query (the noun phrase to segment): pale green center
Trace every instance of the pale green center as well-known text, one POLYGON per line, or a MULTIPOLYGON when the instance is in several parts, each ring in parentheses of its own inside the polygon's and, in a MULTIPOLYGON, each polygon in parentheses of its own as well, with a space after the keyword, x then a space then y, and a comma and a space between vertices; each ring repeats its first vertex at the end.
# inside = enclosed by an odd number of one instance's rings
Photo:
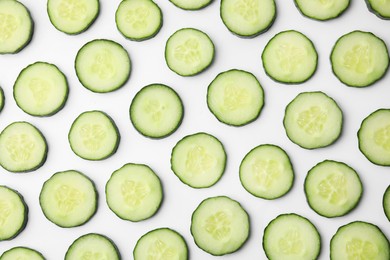
POLYGON ((298 126, 302 128, 307 134, 313 135, 320 134, 323 130, 325 122, 326 124, 327 118, 327 113, 317 106, 313 106, 308 109, 309 110, 302 111, 299 115, 297 120, 298 126))
POLYGON ((112 54, 109 50, 105 49, 101 51, 95 56, 94 62, 92 65, 91 70, 93 73, 98 75, 100 79, 105 80, 109 79, 114 77, 115 73, 116 73, 114 63, 112 56, 112 54))
POLYGON ((40 106, 44 105, 45 101, 46 102, 49 95, 50 90, 50 88, 51 90, 49 81, 45 80, 41 78, 33 78, 29 83, 29 88, 32 92, 34 100, 35 100, 37 105, 40 106))
POLYGON ((223 211, 218 211, 218 212, 210 216, 206 219, 205 226, 205 230, 216 240, 221 240, 225 239, 229 237, 231 232, 231 220, 227 213, 223 211))
POLYGON ((121 192, 125 202, 132 209, 137 207, 141 204, 143 200, 150 192, 150 188, 146 185, 144 183, 132 181, 133 180, 127 180, 121 184, 121 192))
POLYGON ((244 20, 248 22, 253 24, 257 22, 259 18, 259 8, 257 4, 257 1, 253 0, 240 0, 235 3, 233 11, 240 15, 244 20))
POLYGON ((284 237, 280 239, 278 244, 280 249, 283 254, 288 255, 300 255, 302 254, 304 250, 304 246, 302 240, 301 235, 298 229, 296 228, 291 228, 286 232, 284 237))
POLYGON ((147 260, 174 260, 178 258, 177 252, 174 247, 170 247, 165 243, 162 240, 158 239, 151 245, 148 251, 147 260))
POLYGON ((6 150, 7 150, 9 154, 11 159, 15 162, 24 162, 29 160, 34 151, 35 145, 35 144, 28 135, 24 134, 19 134, 21 135, 13 135, 8 138, 6 142, 6 150))
POLYGON ((8 14, 0 13, 0 42, 6 41, 7 40, 11 38, 13 34, 17 29, 19 25, 18 21, 15 16, 8 14))
POLYGON ((106 137, 106 132, 102 126, 98 124, 86 124, 81 127, 80 132, 81 138, 82 136, 84 146, 89 150, 94 151, 98 150, 101 148, 103 141, 106 137))
POLYGON ((374 65, 371 56, 371 48, 367 45, 355 45, 353 48, 344 55, 344 66, 348 69, 353 70, 358 73, 361 74, 367 74, 371 72, 373 68, 374 65))
POLYGON ((12 210, 12 206, 8 201, 4 200, 0 200, 0 228, 2 228, 6 222, 9 216, 10 215, 12 210))
POLYGON ((247 90, 243 87, 238 86, 233 83, 228 83, 224 89, 223 109, 229 111, 233 111, 249 104, 251 99, 251 98, 247 90))
POLYGON ((279 64, 281 68, 285 73, 286 74, 290 74, 294 72, 301 63, 302 65, 307 54, 304 48, 301 48, 286 42, 284 43, 279 45, 276 51, 276 54, 279 61, 279 64))
POLYGON ((85 196, 81 191, 68 185, 62 185, 56 189, 55 192, 54 197, 57 203, 58 209, 60 213, 60 214, 65 216, 70 214, 76 207, 83 203, 85 196))
POLYGON ((201 54, 199 41, 195 38, 191 38, 187 40, 182 44, 177 46, 174 51, 174 55, 177 60, 185 62, 187 64, 195 65, 200 63, 201 59, 201 54))
POLYGON ((208 154, 205 148, 198 145, 189 150, 187 154, 186 163, 186 167, 191 174, 201 174, 210 170, 216 164, 215 159, 212 155, 208 154))
POLYGON ((126 13, 125 20, 128 24, 136 30, 141 30, 145 29, 148 25, 148 20, 147 20, 150 15, 150 13, 149 9, 145 6, 140 6, 138 7, 130 10, 126 13))
POLYGON ((65 19, 73 21, 81 21, 87 18, 87 8, 86 4, 84 0, 62 0, 58 7, 58 12, 59 16, 65 19))
POLYGON ((374 139, 376 144, 380 146, 387 151, 390 151, 390 125, 386 125, 388 126, 382 128, 378 130, 374 133, 374 139))
POLYGON ((375 244, 369 241, 364 241, 360 239, 356 238, 353 238, 353 239, 347 242, 346 245, 346 250, 348 258, 348 260, 364 260, 375 259, 378 255, 378 249, 375 245, 375 244))
POLYGON ((281 173, 281 166, 277 161, 273 160, 261 160, 257 159, 253 164, 252 166, 252 170, 255 176, 255 178, 256 182, 261 189, 266 190, 271 186, 281 173))
POLYGON ((347 192, 347 181, 345 177, 341 174, 338 174, 335 173, 331 174, 325 179, 320 182, 317 187, 317 191, 321 197, 328 200, 331 204, 335 204, 340 205, 344 204, 346 202, 347 192))

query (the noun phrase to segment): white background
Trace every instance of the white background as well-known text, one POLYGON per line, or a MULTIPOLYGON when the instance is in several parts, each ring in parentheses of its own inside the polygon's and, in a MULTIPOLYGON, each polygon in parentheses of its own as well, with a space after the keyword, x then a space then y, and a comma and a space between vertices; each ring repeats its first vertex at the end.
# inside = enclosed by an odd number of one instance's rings
POLYGON ((252 39, 244 39, 231 34, 222 23, 219 14, 219 1, 215 0, 210 6, 198 11, 183 11, 166 0, 156 0, 164 15, 163 27, 157 36, 144 42, 133 42, 125 39, 118 31, 115 25, 115 12, 120 0, 101 0, 101 12, 96 21, 88 31, 76 36, 70 36, 56 30, 48 19, 45 0, 22 0, 29 9, 35 22, 34 36, 30 44, 17 55, 0 55, 0 85, 4 90, 6 98, 5 108, 0 115, 0 131, 13 121, 27 121, 38 127, 47 138, 49 149, 47 162, 35 172, 15 174, 0 168, 0 185, 6 185, 19 191, 24 197, 29 207, 29 219, 25 230, 12 240, 0 242, 0 254, 13 246, 27 246, 38 250, 48 259, 63 259, 69 245, 81 235, 92 232, 101 233, 111 238, 118 247, 123 259, 131 259, 134 246, 139 237, 148 231, 160 227, 173 228, 184 236, 188 244, 191 259, 216 259, 196 246, 190 233, 191 214, 198 204, 209 196, 226 195, 240 202, 250 215, 251 231, 249 240, 238 252, 219 258, 228 259, 266 259, 262 246, 263 230, 271 220, 281 213, 297 213, 311 220, 321 234, 323 248, 319 259, 329 259, 329 241, 339 226, 358 220, 367 221, 377 225, 390 237, 390 224, 383 213, 382 196, 390 181, 390 168, 373 165, 358 150, 357 134, 361 121, 372 112, 380 108, 390 108, 390 73, 371 87, 359 89, 345 86, 332 74, 329 57, 333 45, 339 36, 354 30, 372 31, 390 46, 390 21, 382 20, 369 12, 363 0, 352 0, 349 9, 340 17, 332 21, 320 22, 306 18, 299 13, 292 0, 277 0, 277 18, 272 27, 266 32, 252 39), (340 139, 330 147, 314 150, 305 150, 292 143, 286 136, 282 123, 285 106, 300 92, 322 90, 337 101, 344 114, 344 126, 340 139), (128 162, 148 164, 162 180, 164 191, 164 201, 158 213, 150 219, 137 223, 121 220, 110 211, 105 201, 104 187, 112 172, 128 162), (83 226, 65 229, 55 225, 45 218, 39 205, 39 193, 44 181, 56 172, 74 168, 86 174, 95 182, 99 195, 99 204, 97 214, 83 226), (359 173, 364 187, 363 197, 357 208, 344 217, 329 219, 320 216, 310 209, 306 201, 303 189, 303 182, 308 170, 325 158, 347 163, 359 173), (206 93, 208 85, 218 73, 233 68, 242 69, 254 73, 265 90, 265 105, 259 119, 244 127, 233 127, 222 124, 209 111, 206 104, 206 93), (217 184, 207 189, 193 189, 180 182, 170 169, 170 153, 176 142, 186 135, 200 131, 207 132, 217 137, 225 146, 228 158, 225 174, 217 184), (76 53, 83 44, 96 38, 107 38, 122 44, 129 53, 133 66, 130 78, 124 87, 112 93, 102 94, 91 93, 78 82, 73 66, 76 53), (292 190, 284 197, 271 201, 256 198, 244 190, 239 181, 238 170, 242 158, 254 147, 266 143, 279 145, 290 155, 296 177, 292 190), (56 64, 68 78, 70 93, 65 107, 54 116, 43 118, 29 116, 17 107, 12 95, 13 85, 20 71, 37 60, 56 64), (266 43, 278 32, 291 29, 299 30, 310 38, 315 45, 319 55, 318 69, 310 80, 301 85, 286 85, 275 82, 265 75, 261 60, 261 54, 266 43), (130 102, 139 89, 150 83, 162 83, 173 87, 182 98, 185 108, 185 115, 182 124, 174 134, 164 139, 154 140, 142 136, 132 127, 128 113, 130 102), (67 135, 72 122, 82 112, 94 109, 105 111, 115 120, 121 135, 121 141, 117 153, 108 159, 96 162, 86 161, 73 154, 68 143, 67 135), (169 70, 164 59, 165 42, 172 33, 183 27, 194 27, 208 34, 216 46, 216 59, 209 69, 194 77, 181 77, 169 70))

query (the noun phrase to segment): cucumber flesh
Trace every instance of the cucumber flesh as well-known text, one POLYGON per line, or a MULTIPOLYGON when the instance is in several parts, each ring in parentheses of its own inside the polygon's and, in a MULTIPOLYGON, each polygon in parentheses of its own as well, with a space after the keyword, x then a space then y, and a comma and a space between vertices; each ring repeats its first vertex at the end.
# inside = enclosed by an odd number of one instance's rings
POLYGON ((41 253, 33 249, 25 247, 14 247, 4 252, 0 257, 1 260, 12 260, 19 259, 38 260, 45 260, 45 259, 41 253))
POLYGON ((354 221, 340 227, 333 236, 330 242, 330 258, 333 260, 356 259, 365 259, 386 260, 390 259, 390 245, 388 240, 380 228, 373 224, 361 221, 354 221))
POLYGON ((366 3, 369 10, 380 18, 383 19, 390 19, 390 2, 385 0, 365 0, 366 3))
POLYGON ((321 21, 324 21, 336 18, 338 17, 346 11, 350 4, 350 0, 294 0, 295 4, 301 13, 305 16, 309 18, 321 21))
POLYGON ((5 96, 2 88, 0 86, 0 113, 3 109, 5 104, 5 96))
POLYGON ((206 252, 215 256, 219 256, 232 253, 240 249, 245 243, 249 237, 250 223, 248 214, 238 202, 226 196, 220 196, 216 197, 211 197, 203 200, 192 214, 191 227, 191 233, 197 246, 206 252))
POLYGON ((366 87, 373 84, 384 76, 389 66, 389 54, 385 42, 372 33, 371 32, 353 31, 340 37, 335 44, 331 53, 331 59, 332 69, 337 78, 342 82, 348 86, 355 87, 366 87))
POLYGON ((29 11, 23 4, 18 1, 14 0, 2 0, 0 3, 0 54, 13 54, 18 52, 22 50, 31 40, 33 33, 33 29, 34 25, 29 11))
POLYGON ((168 0, 176 6, 184 10, 199 10, 206 7, 207 6, 213 2, 213 0, 168 0))
POLYGON ((73 35, 81 33, 87 30, 91 26, 98 16, 100 7, 99 0, 47 0, 47 10, 49 18, 54 27, 60 31, 68 34, 73 35))
POLYGON ((187 245, 185 239, 177 232, 171 229, 167 228, 159 228, 148 232, 145 234, 138 240, 133 252, 134 260, 164 259, 186 260, 189 258, 187 245))
POLYGON ((345 215, 355 208, 359 202, 363 192, 363 187, 360 178, 354 169, 344 163, 330 160, 326 160, 319 163, 311 169, 309 171, 305 179, 304 188, 306 197, 310 207, 319 214, 326 217, 337 217, 345 215))
POLYGON ((308 260, 317 259, 320 253, 321 247, 321 238, 315 226, 306 218, 294 213, 282 214, 273 219, 265 228, 263 238, 263 247, 268 259, 273 260, 281 259, 288 260, 308 260))
POLYGON ((241 126, 249 123, 257 119, 264 105, 264 92, 262 87, 256 77, 252 73, 242 70, 232 69, 218 74, 208 87, 207 96, 207 103, 208 107, 218 120, 226 124, 236 126, 241 126))
POLYGON ((47 219, 58 226, 68 228, 83 225, 94 215, 97 209, 97 192, 94 184, 86 175, 74 170, 67 170, 69 171, 58 172, 51 176, 43 185, 39 197, 39 202, 42 210, 47 219))
POLYGON ((390 185, 389 185, 386 190, 383 196, 383 209, 386 216, 389 221, 390 221, 390 185))

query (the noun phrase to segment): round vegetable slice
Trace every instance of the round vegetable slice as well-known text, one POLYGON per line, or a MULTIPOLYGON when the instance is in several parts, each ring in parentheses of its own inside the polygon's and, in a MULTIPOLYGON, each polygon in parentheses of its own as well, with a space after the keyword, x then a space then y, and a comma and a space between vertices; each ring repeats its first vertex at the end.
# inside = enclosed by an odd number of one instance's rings
POLYGON ((191 11, 198 10, 204 8, 213 2, 213 0, 168 0, 172 3, 179 8, 183 9, 184 10, 193 10, 191 11))
POLYGON ((10 249, 4 252, 0 257, 1 260, 12 260, 19 259, 38 260, 45 260, 44 256, 39 252, 34 249, 30 249, 32 248, 18 246, 10 249))
POLYGON ((321 21, 325 21, 336 18, 343 14, 346 11, 350 4, 350 0, 339 0, 335 1, 331 0, 294 0, 295 4, 300 12, 305 16, 312 19, 321 21))
POLYGON ((382 19, 390 19, 390 3, 389 1, 377 0, 365 0, 366 3, 369 11, 370 11, 382 19))
POLYGON ((0 87, 0 113, 3 109, 5 104, 5 97, 3 89, 0 87))
POLYGON ((386 216, 389 221, 390 221, 390 185, 389 185, 384 193, 383 198, 383 209, 386 216))

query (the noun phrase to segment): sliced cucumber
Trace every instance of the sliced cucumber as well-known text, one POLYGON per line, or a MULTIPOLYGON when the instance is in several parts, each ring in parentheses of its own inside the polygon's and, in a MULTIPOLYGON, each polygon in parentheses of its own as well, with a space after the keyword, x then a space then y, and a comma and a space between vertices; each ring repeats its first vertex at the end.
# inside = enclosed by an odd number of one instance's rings
POLYGON ((373 224, 361 221, 355 221, 342 226, 341 226, 333 236, 330 242, 330 259, 334 260, 355 259, 365 259, 386 260, 390 259, 390 245, 388 240, 380 228, 373 224))
POLYGON ((37 62, 29 65, 21 71, 16 80, 13 91, 14 98, 18 106, 25 112, 34 116, 49 116, 54 114, 61 110, 65 104, 68 96, 69 89, 66 77, 59 69, 58 67, 52 64, 44 62, 37 62))
POLYGON ((358 131, 358 135, 359 149, 368 160, 375 164, 383 166, 390 166, 390 109, 378 109, 365 118, 362 122, 360 127, 358 131))
POLYGON ((33 33, 33 29, 34 25, 32 18, 29 11, 23 4, 18 1, 14 0, 1 0, 0 3, 0 54, 13 54, 18 52, 22 50, 31 41, 33 33))
POLYGON ((305 16, 312 19, 321 21, 325 21, 339 17, 342 14, 346 11, 350 4, 350 0, 294 0, 295 4, 300 12, 305 16))
POLYGON ((328 218, 341 216, 345 215, 355 208, 360 201, 363 191, 362 183, 357 172, 345 163, 329 160, 325 160, 310 169, 305 179, 304 188, 306 197, 310 207, 320 215, 328 218))
POLYGON ((339 137, 341 133, 343 122, 343 115, 341 110, 335 101, 324 93, 319 91, 314 92, 304 92, 297 95, 286 107, 283 123, 287 135, 290 140, 303 148, 310 149, 314 149, 328 146, 335 142, 339 137))
POLYGON ((168 66, 175 73, 182 76, 192 76, 200 73, 210 66, 214 59, 215 51, 214 44, 207 34, 197 29, 191 28, 184 28, 177 31, 169 37, 165 47, 165 59, 168 66))
POLYGON ((70 246, 67 251, 64 260, 74 260, 95 259, 99 259, 120 260, 121 258, 120 254, 117 247, 111 239, 104 235, 95 233, 90 233, 81 236, 74 241, 70 246))
POLYGON ((240 165, 239 174, 241 183, 248 192, 257 197, 265 199, 274 199, 284 196, 291 188, 294 181, 294 171, 289 157, 285 151, 277 145, 265 144, 256 147, 246 154, 240 165))
POLYGON ((163 22, 163 16, 162 12, 160 8, 156 3, 151 0, 123 0, 119 5, 116 12, 116 25, 121 34, 127 38, 131 40, 137 41, 141 41, 149 39, 155 36, 160 30, 162 26, 163 22))
POLYGON ((58 226, 66 228, 74 227, 82 225, 92 218, 97 209, 97 197, 98 195, 94 183, 86 176, 80 172, 73 170, 67 170, 69 171, 58 172, 52 175, 43 185, 39 197, 39 202, 42 210, 46 218, 58 226))
POLYGON ((383 196, 383 209, 386 216, 389 221, 390 221, 390 185, 389 185, 386 190, 383 196))
POLYGON ((274 81, 290 84, 294 84, 303 83, 313 76, 317 68, 318 56, 316 49, 310 39, 300 32, 293 30, 287 30, 289 31, 284 31, 277 34, 268 42, 263 51, 262 58, 263 66, 267 75, 271 77, 274 81))
POLYGON ((386 0, 365 0, 366 3, 369 11, 370 11, 382 19, 390 19, 390 2, 386 0))
POLYGON ((191 233, 197 246, 206 252, 218 256, 232 253, 240 249, 248 239, 250 230, 250 223, 248 214, 238 202, 226 196, 209 197, 202 201, 193 213, 191 221, 191 233))
POLYGON ((159 178, 152 169, 145 165, 128 163, 119 169, 113 172, 106 185, 106 200, 109 207, 116 215, 122 219, 136 222, 150 218, 157 212, 161 204, 163 196, 162 186, 159 178))
POLYGON ((254 37, 266 31, 270 28, 274 21, 276 17, 276 5, 274 0, 253 0, 249 1, 245 0, 221 0, 220 9, 220 15, 223 22, 228 29, 228 30, 237 35, 243 37, 254 37))
POLYGON ((320 253, 321 247, 321 238, 315 226, 306 218, 294 213, 282 214, 273 219, 265 228, 263 238, 263 246, 265 253, 270 260, 284 259, 293 260, 310 260, 317 259, 320 253))
POLYGON ((45 260, 44 256, 39 252, 31 248, 18 246, 10 249, 6 251, 0 256, 0 260, 25 260, 23 259, 30 260, 45 260))
POLYGON ((0 113, 4 107, 5 103, 5 96, 2 88, 0 86, 0 113))
POLYGON ((0 241, 9 240, 13 239, 23 231, 26 226, 28 219, 28 207, 24 200, 23 196, 17 191, 5 186, 0 186, 0 241))
POLYGON ((185 260, 189 259, 188 252, 188 248, 185 239, 177 232, 169 228, 159 228, 150 231, 145 234, 138 240, 133 252, 134 260, 166 259, 185 260))
POLYGON ((114 121, 105 112, 93 110, 95 111, 87 111, 82 113, 76 118, 71 127, 69 133, 68 138, 72 151, 78 156, 87 160, 102 160, 107 158, 114 154, 119 146, 120 138, 119 131, 114 121))
POLYGON ((371 32, 353 31, 340 37, 335 44, 332 50, 330 60, 331 58, 332 70, 336 77, 343 83, 352 87, 366 87, 372 85, 384 76, 389 66, 389 54, 385 42, 372 33, 371 32))
POLYGON ((47 0, 47 12, 50 20, 54 27, 60 31, 69 34, 73 35, 81 33, 87 30, 91 26, 98 16, 100 7, 99 0, 47 0))
POLYGON ((130 106, 130 118, 132 123, 136 130, 145 136, 152 138, 164 138, 175 132, 180 125, 182 121, 184 113, 184 108, 181 99, 174 89, 162 84, 151 84, 141 89, 135 96, 130 106))
POLYGON ((7 126, 0 134, 0 165, 5 169, 12 172, 27 172, 35 170, 42 166, 46 161, 48 149, 45 137, 43 135, 35 126, 27 122, 14 122, 7 126))
POLYGON ((127 81, 130 75, 131 69, 131 61, 128 52, 119 43, 105 39, 96 39, 85 44, 78 52, 75 61, 75 68, 77 76, 81 84, 86 88, 94 92, 101 93, 105 93, 114 91, 122 87, 127 81))
POLYGON ((218 74, 208 87, 207 96, 207 103, 208 107, 218 120, 226 124, 236 126, 241 126, 249 123, 257 119, 264 105, 264 92, 262 87, 258 80, 252 73, 242 70, 232 69, 218 74))
POLYGON ((213 2, 213 0, 168 0, 176 6, 182 9, 187 10, 198 10, 204 8, 213 2))
POLYGON ((222 176, 225 170, 226 162, 226 153, 222 143, 215 137, 209 134, 200 132, 190 135, 188 135, 181 139, 174 147, 171 154, 171 168, 177 177, 185 184, 194 188, 206 188, 215 184, 222 176))

